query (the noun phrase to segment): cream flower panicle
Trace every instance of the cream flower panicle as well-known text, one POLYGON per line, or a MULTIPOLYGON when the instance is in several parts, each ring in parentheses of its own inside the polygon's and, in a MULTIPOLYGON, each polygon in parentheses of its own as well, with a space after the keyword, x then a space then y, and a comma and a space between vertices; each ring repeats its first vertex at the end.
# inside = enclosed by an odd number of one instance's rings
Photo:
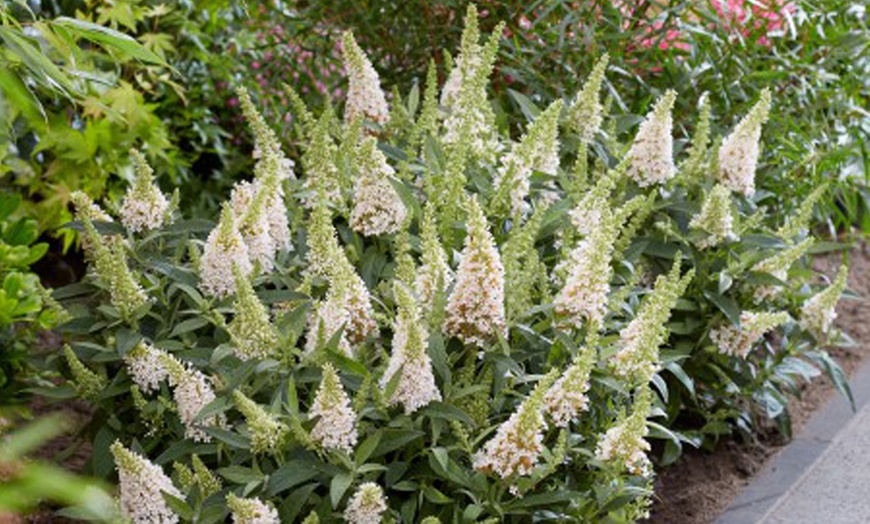
POLYGON ((232 270, 236 283, 236 299, 234 303, 234 316, 227 326, 235 354, 240 360, 259 359, 266 358, 278 349, 279 341, 279 334, 270 321, 268 312, 266 308, 256 295, 248 276, 243 275, 236 265, 232 270))
POLYGON ((266 123, 262 116, 258 111, 244 88, 239 88, 238 93, 244 115, 254 134, 255 151, 254 179, 245 209, 234 208, 240 231, 248 244, 252 261, 259 261, 263 271, 270 272, 273 268, 275 255, 280 251, 290 249, 291 243, 283 183, 288 179, 296 179, 293 171, 294 163, 284 155, 277 135, 266 123))
POLYGON ((358 147, 356 164, 360 172, 356 182, 353 208, 350 219, 350 224, 355 231, 367 236, 395 233, 406 219, 407 211, 398 193, 389 180, 394 177, 395 172, 382 152, 377 148, 375 139, 369 137, 358 147))
POLYGON ((231 193, 230 201, 236 220, 236 225, 247 247, 248 257, 252 264, 257 264, 260 270, 266 273, 271 272, 274 267, 275 245, 270 233, 270 226, 266 208, 265 194, 261 192, 261 184, 244 181, 236 184, 231 193))
POLYGON ((211 442, 211 437, 204 431, 204 427, 222 427, 225 423, 225 416, 222 414, 209 417, 201 421, 196 421, 197 416, 204 407, 215 400, 216 396, 208 378, 201 372, 188 363, 183 363, 172 355, 162 352, 161 357, 163 365, 166 369, 169 383, 173 390, 173 397, 177 407, 178 415, 186 430, 185 436, 197 442, 211 442))
POLYGON ((382 514, 388 509, 382 488, 373 482, 366 482, 361 485, 351 498, 344 513, 345 520, 350 524, 380 524, 382 521, 382 514))
POLYGON ((499 426, 495 436, 486 443, 473 457, 473 468, 488 473, 494 473, 504 479, 511 479, 517 476, 526 476, 531 475, 543 450, 543 434, 546 424, 543 413, 545 395, 558 377, 554 371, 540 379, 534 390, 505 422, 499 426))
POLYGON ((587 144, 591 142, 603 123, 603 107, 601 103, 599 94, 602 86, 609 60, 609 55, 605 53, 597 62, 581 90, 575 98, 568 112, 568 120, 570 128, 580 137, 581 141, 587 144))
POLYGON ((458 101, 462 87, 466 82, 466 77, 474 75, 481 64, 481 59, 484 47, 479 44, 480 36, 477 9, 470 3, 465 17, 459 52, 441 92, 440 103, 444 108, 450 108, 458 101))
POLYGON ((631 415, 626 416, 623 414, 614 426, 607 431, 599 441, 596 447, 596 459, 637 476, 649 476, 652 472, 652 465, 647 455, 651 445, 644 439, 648 433, 646 422, 651 410, 652 392, 646 384, 636 396, 631 415))
MULTIPOLYGON (((761 272, 770 274, 780 281, 787 282, 788 278, 788 273, 792 265, 798 260, 805 255, 815 242, 813 238, 809 237, 803 241, 784 250, 768 258, 761 261, 753 266, 752 270, 756 272, 761 272)), ((753 296, 756 303, 761 303, 779 295, 781 291, 780 286, 768 285, 762 285, 756 289, 753 296)))
POLYGON ((233 390, 233 400, 238 410, 244 415, 248 430, 251 436, 251 450, 255 453, 263 453, 278 454, 289 433, 288 427, 267 411, 246 396, 240 390, 233 390))
POLYGON ((598 328, 603 321, 609 292, 612 269, 611 265, 615 243, 619 235, 620 229, 630 213, 641 203, 643 197, 637 197, 618 210, 612 211, 604 205, 599 208, 602 217, 597 227, 572 250, 567 259, 559 263, 555 269, 557 275, 565 274, 564 284, 554 300, 554 308, 561 325, 579 329, 585 321, 598 328))
POLYGON ((700 213, 694 216, 690 222, 690 228, 701 230, 706 233, 706 237, 696 243, 701 250, 717 246, 725 242, 737 240, 733 227, 734 219, 731 208, 731 192, 727 187, 721 184, 716 184, 704 200, 700 213))
POLYGON ((724 325, 711 331, 709 337, 718 347, 721 353, 745 359, 753 347, 767 332, 787 322, 790 318, 787 312, 781 312, 775 313, 742 311, 740 318, 740 326, 730 324, 724 325))
POLYGON ((750 197, 755 191, 755 175, 758 158, 761 129, 768 118, 771 105, 771 93, 768 88, 762 91, 759 100, 749 113, 740 121, 729 136, 725 138, 719 150, 718 162, 719 168, 718 176, 721 182, 734 191, 750 197))
POLYGON ((383 91, 380 86, 380 80, 377 73, 368 58, 356 42, 352 33, 348 31, 343 34, 343 43, 344 65, 349 77, 349 82, 345 114, 345 121, 350 122, 359 116, 382 125, 386 123, 389 117, 389 108, 383 91))
POLYGON ((356 422, 356 415, 351 406, 350 400, 341 384, 340 379, 335 369, 329 362, 322 367, 323 376, 310 411, 310 416, 319 418, 311 432, 311 437, 313 441, 328 450, 338 450, 350 453, 356 444, 358 437, 356 422))
POLYGON ((163 492, 183 500, 184 497, 161 468, 140 455, 124 447, 118 440, 109 447, 114 458, 119 477, 119 496, 122 516, 136 524, 173 524, 179 522, 179 517, 170 509, 163 496, 163 492))
POLYGON ((658 101, 652 110, 641 124, 633 143, 627 155, 630 160, 627 174, 642 187, 663 183, 677 174, 673 159, 673 139, 672 134, 673 124, 672 111, 677 94, 672 90, 668 90, 658 101))
POLYGON ((162 356, 163 352, 144 342, 140 342, 123 357, 128 371, 134 383, 139 386, 142 392, 147 393, 158 390, 160 382, 167 378, 167 372, 162 360, 162 356))
POLYGON ((223 298, 235 293, 235 280, 233 276, 233 267, 237 266, 240 272, 247 276, 254 270, 249 257, 248 248, 236 224, 236 218, 229 203, 225 203, 223 207, 219 223, 209 234, 203 254, 200 261, 200 289, 207 295, 223 298))
POLYGON ((782 226, 776 231, 776 235, 789 243, 793 243, 795 239, 808 230, 812 217, 814 206, 825 194, 828 188, 828 183, 823 183, 817 187, 801 202, 797 212, 787 218, 782 226))
POLYGON ((306 175, 303 186, 314 196, 304 198, 303 202, 308 208, 312 208, 318 198, 324 198, 332 205, 340 209, 344 206, 339 168, 336 164, 338 149, 330 133, 332 122, 329 112, 324 111, 314 126, 309 144, 302 157, 302 161, 306 175))
POLYGON ((73 383, 82 398, 93 400, 100 396, 108 385, 108 380, 103 376, 89 369, 82 363, 69 345, 64 345, 63 352, 73 378, 73 383))
POLYGON ((134 182, 125 195, 120 208, 121 221, 128 230, 135 233, 144 232, 162 227, 169 221, 169 202, 154 183, 153 171, 142 154, 133 148, 130 153, 134 163, 135 178, 134 182))
POLYGON ((422 256, 422 265, 417 272, 414 284, 415 290, 418 295, 421 308, 426 315, 432 310, 439 295, 445 292, 453 282, 454 276, 447 260, 447 255, 438 238, 437 223, 434 206, 428 202, 425 207, 421 230, 422 256))
POLYGON ((672 310, 694 276, 694 270, 689 271, 685 276, 680 277, 681 261, 677 259, 668 275, 660 275, 657 279, 652 294, 644 299, 637 315, 620 334, 617 352, 611 357, 610 362, 616 376, 633 385, 641 385, 649 383, 660 366, 659 355, 659 348, 666 341, 668 332, 667 324, 672 310))
POLYGON ((847 284, 848 272, 848 267, 844 264, 839 270, 833 283, 824 290, 818 293, 806 301, 801 308, 801 313, 799 322, 802 328, 810 332, 819 340, 825 340, 830 332, 836 317, 836 306, 847 284))
POLYGON ((276 509, 257 498, 241 498, 230 492, 226 498, 227 506, 230 510, 232 515, 233 524, 280 524, 280 519, 276 509))
POLYGON ((337 349, 350 358, 353 354, 353 349, 350 344, 347 331, 351 320, 350 313, 344 302, 344 298, 332 288, 325 298, 316 304, 313 313, 309 319, 305 350, 306 354, 313 355, 317 350, 321 349, 335 336, 338 331, 343 330, 338 340, 337 349))
POLYGON ((498 41, 504 28, 504 23, 497 25, 487 42, 481 46, 478 42, 480 35, 478 28, 478 15, 476 7, 471 2, 467 9, 459 59, 457 65, 460 69, 459 89, 445 123, 445 133, 443 139, 446 144, 453 145, 468 139, 471 156, 487 164, 492 164, 501 148, 495 125, 495 114, 487 98, 486 88, 493 68, 497 52, 498 41))
MULTIPOLYGON (((350 262, 338 242, 329 210, 321 200, 312 211, 308 240, 309 250, 308 257, 310 272, 314 275, 324 277, 329 281, 330 287, 326 301, 320 305, 329 309, 318 309, 317 314, 332 331, 326 336, 328 340, 342 324, 346 322, 344 334, 351 346, 356 347, 379 331, 371 303, 371 296, 364 282, 350 262)), ((312 350, 315 345, 309 339, 317 335, 317 331, 309 331, 307 350, 312 350)), ((318 329, 322 321, 316 321, 309 325, 318 329)))
POLYGON ((614 169, 609 170, 595 182, 591 189, 587 190, 578 200, 576 206, 569 213, 573 224, 581 235, 587 236, 597 229, 602 222, 603 215, 608 207, 608 200, 613 189, 624 176, 628 164, 625 160, 614 169))
POLYGON ((594 348, 580 348, 580 353, 546 393, 544 399, 545 408, 557 427, 567 427, 570 422, 578 417, 580 413, 588 409, 589 400, 586 394, 589 388, 589 379, 596 362, 597 354, 594 348))
POLYGON ((77 210, 77 218, 82 222, 84 243, 88 246, 86 252, 93 263, 94 273, 108 290, 112 305, 116 307, 121 318, 126 322, 133 323, 141 314, 149 299, 139 281, 139 276, 129 268, 126 250, 126 244, 114 235, 104 237, 97 231, 92 218, 94 212, 90 199, 80 191, 73 195, 77 210))
POLYGON ((559 162, 558 120, 563 104, 561 100, 556 100, 546 110, 539 114, 521 139, 503 159, 502 164, 496 172, 494 183, 496 188, 495 207, 497 211, 509 210, 513 216, 519 216, 528 209, 529 205, 526 201, 530 191, 530 180, 534 170, 553 176, 557 174, 559 162))
POLYGON ((395 389, 388 400, 390 404, 402 404, 407 415, 434 401, 440 401, 442 397, 436 384, 431 362, 427 352, 428 333, 421 320, 417 304, 410 290, 400 283, 394 283, 394 289, 398 310, 393 330, 392 350, 387 368, 380 382, 381 388, 386 389, 399 373, 395 389))
POLYGON ((486 218, 474 195, 468 199, 468 230, 459 266, 456 273, 456 282, 448 301, 444 329, 450 336, 455 336, 466 343, 482 346, 498 336, 507 337, 504 300, 504 270, 500 255, 490 232, 486 218))

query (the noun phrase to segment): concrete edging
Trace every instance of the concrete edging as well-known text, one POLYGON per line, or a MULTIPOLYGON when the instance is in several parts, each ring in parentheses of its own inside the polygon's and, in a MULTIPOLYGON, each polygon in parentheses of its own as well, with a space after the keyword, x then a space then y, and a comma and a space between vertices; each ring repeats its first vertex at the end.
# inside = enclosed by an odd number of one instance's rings
POLYGON ((776 454, 758 476, 729 505, 723 514, 716 520, 716 524, 746 524, 759 522, 774 509, 778 501, 794 487, 798 485, 805 475, 824 454, 841 430, 846 427, 859 411, 870 402, 870 358, 861 365, 850 381, 855 402, 856 413, 852 411, 848 403, 841 395, 837 394, 815 413, 800 433, 782 450, 776 454))

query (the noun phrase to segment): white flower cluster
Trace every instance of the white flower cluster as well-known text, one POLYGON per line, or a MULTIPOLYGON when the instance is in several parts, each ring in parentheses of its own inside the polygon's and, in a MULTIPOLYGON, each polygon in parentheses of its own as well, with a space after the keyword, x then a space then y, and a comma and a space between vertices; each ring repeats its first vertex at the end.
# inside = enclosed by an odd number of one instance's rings
POLYGON ((702 206, 700 213, 693 217, 688 226, 706 232, 707 236, 701 240, 697 244, 700 249, 705 249, 716 246, 724 242, 737 240, 733 227, 734 219, 731 210, 731 199, 730 190, 722 184, 717 184, 707 196, 702 206))
POLYGON ((135 180, 126 193, 119 210, 122 224, 130 231, 136 233, 161 228, 168 220, 169 202, 153 181, 153 171, 142 154, 136 150, 130 150, 134 161, 135 180))
POLYGON ((604 78, 610 55, 605 54, 598 61, 586 81, 582 89, 577 95, 570 108, 568 119, 571 127, 578 135, 583 143, 590 143, 603 123, 603 107, 601 103, 599 94, 604 78))
POLYGON ((630 415, 626 416, 622 415, 615 425, 609 429, 599 441, 596 447, 596 459, 608 463, 614 464, 621 469, 627 470, 630 474, 638 476, 648 476, 652 471, 652 466, 646 453, 650 450, 650 445, 645 439, 648 433, 646 422, 651 406, 651 392, 648 386, 643 386, 642 390, 636 394, 636 399, 630 415))
POLYGON ((407 217, 407 210, 398 193, 389 181, 395 173, 382 152, 377 148, 375 139, 367 138, 359 148, 357 163, 360 171, 356 184, 353 210, 350 219, 350 224, 355 231, 367 236, 395 233, 407 217))
POLYGON ((546 422, 543 415, 544 396, 555 380, 555 374, 551 373, 539 380, 535 389, 506 421, 499 426, 495 436, 486 443, 473 457, 473 468, 489 473, 493 472, 505 479, 517 476, 527 476, 532 473, 543 449, 543 432, 546 427, 546 422))
POLYGON ((787 312, 772 313, 766 312, 753 312, 745 311, 741 313, 739 326, 728 324, 711 331, 709 337, 718 347, 721 352, 728 355, 744 358, 748 355, 755 343, 763 337, 770 330, 788 321, 789 317, 787 312))
POLYGON ((344 65, 349 77, 349 83, 345 113, 345 121, 350 122, 359 117, 368 119, 382 125, 386 123, 389 117, 389 108, 384 94, 380 86, 380 80, 377 73, 368 58, 359 46, 350 32, 346 32, 343 37, 344 65))
POLYGON ((469 202, 468 233, 466 237, 461 260, 456 275, 456 283, 448 301, 444 330, 466 343, 482 346, 499 334, 507 336, 505 317, 504 294, 505 277, 503 264, 493 238, 488 228, 487 220, 475 197, 470 197, 469 202))
POLYGON ((231 511, 234 524, 280 524, 280 519, 277 510, 271 506, 266 504, 257 498, 242 498, 230 493, 227 497, 227 505, 231 511))
POLYGON ((581 348, 581 352, 577 359, 571 364, 547 392, 543 399, 547 411, 557 427, 567 427, 570 422, 578 417, 580 413, 588 408, 588 398, 586 394, 589 388, 589 378, 597 356, 596 351, 592 348, 581 348))
MULTIPOLYGON (((799 244, 792 246, 785 250, 756 264, 752 269, 754 271, 767 273, 784 282, 788 281, 788 273, 792 265, 805 254, 814 243, 813 238, 807 238, 799 244)), ((771 285, 764 285, 757 287, 754 293, 754 299, 756 303, 761 303, 769 300, 779 295, 781 291, 780 287, 771 285)))
POLYGON ((556 100, 543 112, 537 116, 528 131, 504 158, 501 165, 496 172, 494 182, 501 200, 509 200, 512 213, 516 216, 526 211, 529 205, 525 202, 530 190, 530 181, 533 171, 538 171, 554 177, 558 173, 559 163, 558 118, 562 108, 562 100, 556 100))
POLYGON ((665 182, 676 174, 676 168, 673 159, 673 141, 672 132, 673 124, 672 111, 676 97, 676 93, 670 89, 660 99, 642 123, 627 156, 630 162, 627 174, 642 187, 665 182))
POLYGON ((267 214, 262 212, 250 215, 246 224, 245 218, 255 204, 257 189, 260 184, 256 182, 242 181, 236 183, 231 191, 230 200, 234 215, 237 220, 237 227, 247 247, 248 256, 252 263, 258 263, 261 268, 267 272, 271 270, 274 264, 274 251, 267 214))
POLYGON ((253 270, 253 266, 249 258, 248 248, 237 226, 236 218, 230 205, 225 204, 218 224, 209 234, 204 251, 200 261, 200 288, 205 294, 221 298, 231 295, 235 292, 235 280, 233 272, 234 265, 244 275, 249 275, 253 270))
POLYGON ((351 406, 350 401, 342 386, 338 375, 333 366, 327 362, 322 368, 323 376, 310 411, 310 416, 319 418, 311 432, 312 440, 328 450, 340 450, 350 453, 356 444, 358 437, 356 422, 356 415, 351 406))
POLYGON ((569 213, 572 223, 580 234, 586 236, 590 235, 601 224, 602 218, 602 210, 607 204, 606 200, 590 192, 583 197, 578 203, 569 213))
POLYGON ((179 518, 173 512, 165 501, 163 492, 183 500, 184 497, 161 468, 140 455, 124 447, 120 442, 116 441, 109 448, 114 458, 119 477, 119 500, 123 517, 137 524, 173 524, 179 522, 179 518))
POLYGON ((427 205, 424 215, 421 234, 422 250, 422 265, 418 270, 414 283, 414 287, 419 299, 420 305, 425 313, 431 310, 438 294, 449 288, 455 276, 447 261, 447 255, 438 238, 436 218, 432 207, 427 205))
POLYGON ((596 447, 596 456, 600 461, 611 462, 619 461, 632 475, 645 476, 649 475, 651 471, 651 464, 647 456, 650 446, 645 439, 636 437, 630 433, 628 428, 624 425, 616 425, 608 430, 596 447))
POLYGON ((837 316, 836 311, 836 305, 847 284, 848 272, 848 267, 844 265, 840 268, 834 281, 829 287, 813 296, 805 302, 801 309, 800 325, 804 329, 811 332, 817 339, 824 340, 829 333, 837 316))
POLYGON ((653 292, 644 299, 636 316, 620 334, 618 345, 619 349, 610 359, 615 375, 626 382, 633 384, 648 384, 659 367, 659 348, 666 341, 668 332, 667 322, 678 299, 684 292, 688 284, 694 276, 694 269, 681 278, 681 263, 678 258, 668 275, 661 275, 657 278, 653 292))
POLYGON ((233 400, 238 410, 244 415, 251 438, 251 450, 255 453, 277 453, 284 441, 289 429, 274 416, 238 390, 233 390, 233 400))
POLYGON ((766 88, 761 94, 760 99, 749 113, 740 121, 732 132, 723 142, 719 151, 719 171, 718 175, 722 183, 734 191, 750 197, 755 191, 755 173, 758 159, 761 128, 768 118, 771 104, 771 92, 766 88))
POLYGON ((225 422, 225 416, 221 414, 210 417, 198 422, 194 422, 201 409, 216 399, 215 393, 207 377, 189 363, 183 363, 168 353, 162 353, 162 362, 167 371, 169 383, 173 390, 173 397, 177 407, 178 415, 185 428, 185 436, 197 442, 211 442, 211 437, 204 431, 204 427, 222 427, 225 422))
MULTIPOLYGON (((458 93, 447 97, 453 100, 449 113, 444 123, 445 132, 442 138, 445 144, 458 144, 464 141, 474 157, 488 164, 493 163, 502 146, 499 141, 495 125, 495 115, 487 98, 486 85, 493 68, 498 39, 503 28, 501 24, 495 28, 489 40, 483 45, 479 44, 478 14, 475 5, 470 3, 465 18, 465 28, 462 35, 460 56, 457 61, 457 66, 461 72, 457 73, 459 86, 458 93)), ((453 90, 452 86, 448 92, 453 90)))
POLYGON ((345 520, 350 524, 379 524, 382 520, 381 515, 387 510, 387 506, 384 496, 382 488, 373 482, 362 483, 350 500, 344 514, 345 520))
POLYGON ((593 231, 590 237, 581 241, 569 254, 568 265, 568 275, 564 285, 554 300, 554 306, 557 313, 565 319, 566 324, 579 328, 584 320, 599 326, 603 320, 610 286, 612 242, 604 238, 606 231, 603 225, 593 231))
POLYGON ((305 346, 306 353, 311 354, 330 340, 340 329, 344 328, 338 342, 338 349, 347 356, 352 356, 353 352, 347 333, 351 322, 350 311, 345 307, 341 296, 330 290, 325 299, 320 301, 315 305, 315 309, 308 322, 308 334, 305 346))
POLYGON ((475 469, 494 472, 503 478, 530 475, 534 468, 542 451, 543 436, 542 432, 544 421, 539 412, 536 417, 540 419, 540 424, 522 424, 521 411, 517 411, 504 423, 499 427, 494 438, 488 441, 482 451, 474 456, 473 465, 475 469))
POLYGON ((428 334, 420 319, 417 305, 410 291, 400 284, 394 286, 399 310, 393 328, 394 333, 391 353, 387 368, 381 379, 381 387, 385 389, 396 373, 400 373, 395 391, 388 400, 390 404, 402 403, 406 414, 410 414, 433 401, 440 401, 442 397, 435 381, 431 361, 426 351, 428 339, 428 334))
POLYGON ((235 269, 234 274, 237 292, 234 304, 234 316, 227 327, 233 345, 234 353, 240 360, 259 359, 266 358, 277 349, 279 342, 279 336, 276 329, 271 324, 268 311, 256 294, 247 276, 242 275, 239 270, 235 269))
POLYGON ((167 371, 163 363, 162 352, 149 344, 141 342, 124 356, 124 360, 128 371, 134 383, 139 386, 140 390, 145 393, 158 390, 160 382, 167 378, 167 371))

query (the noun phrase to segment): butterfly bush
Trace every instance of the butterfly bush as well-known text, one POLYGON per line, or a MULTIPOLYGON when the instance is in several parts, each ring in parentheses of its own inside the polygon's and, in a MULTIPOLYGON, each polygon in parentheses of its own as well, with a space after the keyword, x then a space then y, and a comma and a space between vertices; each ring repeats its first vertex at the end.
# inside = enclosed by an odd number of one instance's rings
POLYGON ((661 94, 636 126, 623 130, 600 97, 608 76, 606 55, 589 74, 582 90, 541 109, 526 99, 529 121, 514 132, 497 124, 488 93, 500 32, 483 37, 473 5, 468 10, 457 59, 440 90, 434 61, 423 90, 384 98, 375 68, 347 33, 344 40, 349 95, 337 105, 309 109, 295 96, 292 144, 281 143, 246 91, 239 89, 239 106, 254 135, 254 171, 234 186, 216 217, 192 218, 160 193, 143 158, 136 156, 138 175, 121 204, 102 202, 115 218, 81 193, 74 198, 89 270, 83 282, 56 291, 72 318, 60 331, 69 343, 57 365, 67 382, 56 386, 55 398, 80 397, 93 407, 94 472, 110 478, 117 467, 118 496, 125 515, 135 522, 484 522, 541 520, 631 522, 647 516, 656 469, 677 458, 685 445, 713 444, 724 433, 750 430, 765 417, 787 420, 786 394, 819 369, 841 376, 824 347, 838 341, 834 308, 847 283, 844 267, 825 289, 809 267, 809 219, 823 187, 794 211, 762 191, 768 173, 756 160, 773 98, 771 92, 724 138, 716 136, 708 105, 702 103, 697 122, 673 122, 674 91, 661 94), (289 144, 300 154, 299 169, 284 153, 289 144))

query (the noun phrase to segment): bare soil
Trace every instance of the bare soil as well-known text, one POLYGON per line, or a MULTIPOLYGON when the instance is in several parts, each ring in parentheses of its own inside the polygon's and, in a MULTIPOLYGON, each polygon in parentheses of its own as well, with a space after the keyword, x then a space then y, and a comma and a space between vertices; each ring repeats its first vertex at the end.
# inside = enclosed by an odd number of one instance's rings
MULTIPOLYGON (((760 432, 751 442, 725 441, 713 453, 701 450, 689 450, 673 465, 662 470, 658 475, 655 485, 656 498, 649 523, 705 524, 712 523, 788 441, 771 429, 760 432)), ((848 290, 857 295, 858 299, 844 297, 838 306, 837 325, 854 339, 856 346, 847 348, 830 348, 830 353, 850 377, 870 352, 870 302, 864 298, 870 296, 870 250, 864 245, 848 253, 850 268, 848 290)), ((822 377, 804 385, 799 397, 794 399, 789 408, 793 423, 793 433, 798 434, 815 411, 837 393, 830 381, 822 377)), ((840 266, 843 254, 834 253, 818 257, 814 262, 815 268, 832 277, 840 266)))

